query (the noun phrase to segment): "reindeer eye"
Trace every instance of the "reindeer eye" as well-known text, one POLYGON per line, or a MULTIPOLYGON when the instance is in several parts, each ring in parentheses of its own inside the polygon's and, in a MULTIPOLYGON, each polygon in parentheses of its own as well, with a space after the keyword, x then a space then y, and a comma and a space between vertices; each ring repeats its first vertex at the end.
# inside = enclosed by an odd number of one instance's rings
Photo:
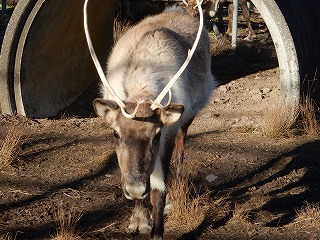
POLYGON ((120 137, 119 133, 115 130, 113 132, 114 137, 118 139, 120 139, 120 137))
POLYGON ((159 141, 161 136, 161 131, 159 131, 155 136, 153 140, 155 141, 159 141))

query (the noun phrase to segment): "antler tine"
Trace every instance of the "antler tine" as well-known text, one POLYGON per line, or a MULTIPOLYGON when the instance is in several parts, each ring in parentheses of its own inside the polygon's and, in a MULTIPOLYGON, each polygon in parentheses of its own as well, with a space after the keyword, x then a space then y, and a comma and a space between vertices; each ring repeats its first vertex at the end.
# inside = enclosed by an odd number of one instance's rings
MULTIPOLYGON (((197 5, 192 8, 195 9, 199 6, 197 5)), ((201 6, 203 2, 203 0, 201 0, 200 3, 201 6)))
POLYGON ((182 0, 185 5, 188 6, 188 4, 186 0, 182 0))
POLYGON ((167 106, 163 106, 161 103, 162 100, 169 91, 170 91, 170 102, 169 104, 171 103, 171 92, 170 90, 173 85, 176 81, 181 75, 189 63, 194 53, 200 39, 202 30, 203 28, 203 15, 201 5, 199 1, 200 0, 196 0, 200 17, 200 22, 199 27, 195 41, 191 49, 188 50, 188 55, 185 61, 178 71, 177 72, 172 78, 159 95, 154 101, 150 101, 152 102, 151 109, 153 110, 160 107, 161 108, 166 108, 168 105, 167 103, 167 106))
POLYGON ((163 105, 154 101, 150 100, 150 102, 153 104, 150 106, 152 110, 156 109, 157 108, 163 108, 163 109, 167 107, 171 104, 172 100, 172 94, 171 89, 169 89, 168 94, 169 94, 168 97, 168 101, 166 105, 163 105))
POLYGON ((125 109, 120 107, 122 114, 127 118, 131 119, 135 118, 137 112, 141 103, 143 103, 143 101, 139 101, 138 103, 137 101, 137 104, 132 114, 127 113, 125 109))
POLYGON ((87 10, 88 0, 85 0, 83 9, 84 21, 84 26, 85 34, 90 54, 92 58, 100 78, 102 82, 104 87, 109 91, 119 106, 123 115, 128 118, 134 118, 137 112, 140 103, 137 104, 136 108, 132 114, 128 114, 125 109, 126 105, 125 104, 115 92, 107 80, 99 61, 95 52, 91 39, 89 31, 88 26, 87 10))

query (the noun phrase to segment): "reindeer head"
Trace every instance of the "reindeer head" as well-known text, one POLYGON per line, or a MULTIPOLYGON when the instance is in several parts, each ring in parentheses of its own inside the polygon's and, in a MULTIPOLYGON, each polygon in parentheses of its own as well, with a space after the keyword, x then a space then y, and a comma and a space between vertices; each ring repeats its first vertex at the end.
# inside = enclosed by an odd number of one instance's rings
POLYGON ((205 3, 203 8, 206 13, 211 17, 214 17, 216 14, 218 10, 219 4, 219 0, 207 0, 206 3, 205 3))
MULTIPOLYGON (((214 17, 216 14, 218 10, 220 0, 203 0, 201 3, 203 11, 209 15, 210 17, 214 17)), ((197 1, 195 0, 189 0, 187 4, 188 4, 185 8, 189 13, 195 16, 197 16, 199 13, 197 9, 197 1)))
MULTIPOLYGON (((171 125, 177 121, 183 113, 184 107, 179 104, 171 104, 164 109, 158 108, 153 111, 150 107, 150 103, 144 103, 140 104, 134 118, 128 118, 124 116, 116 102, 111 100, 97 99, 94 102, 94 107, 97 115, 105 119, 110 125, 113 130, 113 134, 116 139, 116 152, 121 172, 121 179, 123 191, 126 198, 131 199, 142 199, 146 197, 150 189, 150 176, 154 169, 156 157, 159 147, 162 127, 171 125)), ((126 102, 126 112, 132 112, 136 107, 136 103, 126 102)))

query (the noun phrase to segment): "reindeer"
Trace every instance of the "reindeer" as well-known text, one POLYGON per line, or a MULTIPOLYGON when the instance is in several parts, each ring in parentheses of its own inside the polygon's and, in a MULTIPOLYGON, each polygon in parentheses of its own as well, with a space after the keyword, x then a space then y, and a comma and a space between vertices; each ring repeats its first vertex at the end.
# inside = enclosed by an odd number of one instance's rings
POLYGON ((182 164, 184 156, 184 144, 188 128, 196 115, 205 105, 217 83, 211 73, 211 62, 209 37, 207 31, 200 25, 198 20, 180 8, 175 6, 157 15, 147 18, 127 31, 118 41, 112 51, 107 63, 106 78, 114 92, 107 87, 102 87, 103 98, 96 98, 93 103, 96 114, 110 124, 115 138, 115 148, 120 168, 122 189, 125 197, 131 200, 135 200, 135 204, 128 228, 129 232, 151 233, 151 239, 162 239, 164 231, 164 218, 163 214, 166 200, 166 185, 170 162, 175 150, 178 166, 182 164), (186 62, 188 62, 185 69, 168 92, 162 90, 173 76, 178 73, 186 62), (152 214, 149 209, 148 194, 152 207, 152 214), (193 43, 198 38, 198 44, 195 49, 193 43), (166 101, 166 105, 161 104, 162 99, 166 101), (159 96, 164 94, 164 98, 159 100, 159 96), (191 58, 189 52, 194 52, 191 58))
MULTIPOLYGON (((233 11, 233 0, 204 0, 202 1, 203 9, 210 17, 213 17, 219 12, 219 21, 222 21, 222 9, 219 10, 219 6, 224 7, 222 6, 227 6, 228 8, 228 28, 226 34, 230 36, 232 35, 232 31, 233 11)), ((251 25, 249 11, 247 4, 247 2, 252 2, 249 0, 239 0, 239 5, 242 11, 242 14, 246 22, 249 32, 248 36, 245 39, 246 41, 253 42, 254 38, 256 38, 256 35, 253 30, 251 25)), ((194 9, 196 6, 196 1, 194 0, 190 0, 188 3, 188 8, 190 12, 193 10, 195 13, 194 9)), ((214 24, 214 29, 217 29, 215 25, 214 24)), ((216 30, 215 31, 217 34, 216 30)))

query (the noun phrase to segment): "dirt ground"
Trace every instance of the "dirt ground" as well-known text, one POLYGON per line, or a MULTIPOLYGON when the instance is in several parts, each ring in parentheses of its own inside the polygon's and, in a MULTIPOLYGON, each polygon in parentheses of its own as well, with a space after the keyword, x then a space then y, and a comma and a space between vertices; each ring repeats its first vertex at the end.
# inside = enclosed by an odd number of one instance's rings
MULTIPOLYGON (((263 129, 264 118, 268 116, 268 107, 280 96, 279 69, 272 41, 266 38, 267 29, 256 13, 252 24, 258 36, 254 43, 245 43, 239 40, 240 47, 236 50, 230 50, 222 44, 231 40, 226 37, 213 41, 212 71, 222 84, 214 93, 209 104, 197 117, 190 128, 186 144, 185 163, 192 169, 193 181, 196 187, 210 189, 209 202, 210 208, 203 220, 191 230, 184 227, 174 228, 166 227, 165 239, 320 239, 320 232, 318 228, 295 221, 297 212, 303 207, 320 201, 319 187, 320 177, 319 171, 320 147, 320 140, 297 135, 278 139, 265 136, 263 129), (210 176, 217 176, 216 180, 208 181, 210 176), (236 218, 236 214, 242 213, 242 217, 236 218)), ((76 103, 54 119, 28 119, 21 117, 0 116, 0 129, 4 130, 8 125, 24 123, 26 137, 16 158, 10 166, 0 171, 0 234, 8 234, 14 239, 51 239, 58 227, 58 215, 71 215, 78 219, 75 227, 78 234, 84 239, 146 239, 146 236, 128 234, 126 231, 133 203, 125 198, 120 187, 120 175, 113 147, 113 137, 108 126, 99 119, 95 118, 90 103, 95 96, 96 87, 92 86, 76 103)), ((244 37, 246 32, 242 21, 240 25, 240 38, 244 37)))

